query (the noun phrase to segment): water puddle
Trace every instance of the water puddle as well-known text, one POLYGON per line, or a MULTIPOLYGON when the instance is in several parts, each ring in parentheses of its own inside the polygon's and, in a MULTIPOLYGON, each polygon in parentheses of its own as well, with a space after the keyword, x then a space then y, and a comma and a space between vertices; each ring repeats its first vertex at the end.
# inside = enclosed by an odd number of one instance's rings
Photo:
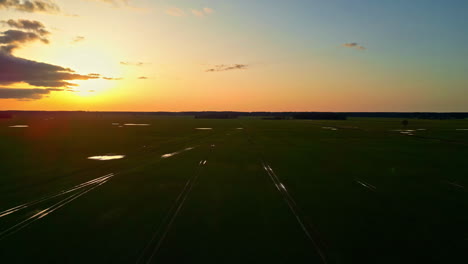
POLYGON ((119 126, 121 124, 119 123, 112 123, 113 126, 119 126))
POLYGON ((235 129, 239 130, 243 130, 245 128, 240 127, 235 129))
POLYGON ((8 127, 15 128, 26 128, 30 126, 28 125, 13 125, 8 127))
POLYGON ((99 156, 94 156, 88 157, 88 159, 95 160, 105 161, 110 160, 121 159, 125 157, 125 155, 103 155, 99 156))
POLYGON ((150 126, 150 124, 146 124, 142 123, 141 124, 133 123, 127 123, 123 125, 126 126, 150 126))
POLYGON ((331 127, 322 127, 322 129, 330 130, 335 131, 339 129, 332 127, 331 127))
POLYGON ((197 130, 211 130, 214 128, 194 128, 197 130))
MULTIPOLYGON (((389 131, 400 132, 400 134, 408 135, 410 136, 415 135, 412 133, 417 131, 415 130, 408 129, 406 130, 397 129, 395 130, 391 130, 389 131)), ((424 129, 417 129, 420 130, 426 130, 424 129)))
POLYGON ((186 148, 182 150, 171 153, 169 153, 161 155, 161 158, 167 158, 172 157, 186 151, 189 151, 195 148, 196 147, 189 147, 187 148, 186 148))
POLYGON ((176 152, 172 153, 164 154, 160 157, 163 158, 168 158, 173 156, 179 154, 178 152, 176 152))
POLYGON ((455 129, 458 131, 468 131, 468 129, 455 129))

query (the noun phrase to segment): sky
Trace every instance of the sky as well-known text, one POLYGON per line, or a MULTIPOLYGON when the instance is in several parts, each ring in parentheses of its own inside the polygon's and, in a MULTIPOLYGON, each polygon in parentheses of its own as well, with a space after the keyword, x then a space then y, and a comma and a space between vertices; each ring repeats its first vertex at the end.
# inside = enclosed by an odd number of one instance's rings
POLYGON ((54 0, 0 0, 0 110, 164 111, 438 111, 468 111, 468 26, 466 17, 468 0, 290 0, 54 0))

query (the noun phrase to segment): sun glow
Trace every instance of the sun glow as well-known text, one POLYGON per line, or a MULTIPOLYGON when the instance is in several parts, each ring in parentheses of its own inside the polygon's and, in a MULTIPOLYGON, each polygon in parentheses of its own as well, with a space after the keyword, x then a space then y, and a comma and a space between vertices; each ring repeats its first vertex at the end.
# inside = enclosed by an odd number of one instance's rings
POLYGON ((112 88, 116 87, 118 81, 116 80, 93 79, 89 80, 77 81, 72 82, 75 83, 79 86, 77 86, 71 87, 70 90, 76 95, 82 97, 88 97, 100 95, 104 95, 112 90, 112 88))

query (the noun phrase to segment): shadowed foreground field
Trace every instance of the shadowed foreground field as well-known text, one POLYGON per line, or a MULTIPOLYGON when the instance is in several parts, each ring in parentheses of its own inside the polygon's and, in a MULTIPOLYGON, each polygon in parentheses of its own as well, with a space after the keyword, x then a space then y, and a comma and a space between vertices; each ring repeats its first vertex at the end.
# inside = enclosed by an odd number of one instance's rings
POLYGON ((356 118, 345 121, 334 121, 237 119, 225 120, 194 119, 189 117, 152 117, 148 116, 83 114, 66 116, 26 115, 0 121, 0 258, 2 263, 335 263, 464 263, 468 255, 468 161, 468 120, 409 120, 409 127, 403 128, 399 119, 356 118), (125 155, 123 159, 100 161, 87 158, 106 154, 125 155), (22 124, 29 127, 9 127, 22 124))

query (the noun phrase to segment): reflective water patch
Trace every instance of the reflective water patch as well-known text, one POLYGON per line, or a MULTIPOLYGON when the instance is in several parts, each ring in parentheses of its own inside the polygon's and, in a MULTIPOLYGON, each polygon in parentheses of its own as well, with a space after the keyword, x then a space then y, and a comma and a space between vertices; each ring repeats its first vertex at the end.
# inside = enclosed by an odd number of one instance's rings
POLYGON ((188 147, 182 150, 171 153, 164 154, 160 157, 163 158, 167 158, 180 154, 180 153, 194 149, 196 147, 188 147))
POLYGON ((15 128, 26 128, 30 126, 28 125, 13 125, 8 127, 15 128))
POLYGON ((214 128, 196 128, 194 129, 201 130, 211 130, 214 128))
POLYGON ((150 126, 150 124, 142 124, 144 123, 140 124, 131 123, 127 123, 123 125, 126 126, 150 126))
POLYGON ((121 159, 125 157, 125 155, 103 155, 99 156, 94 156, 88 157, 88 159, 95 160, 105 161, 110 160, 121 159))

